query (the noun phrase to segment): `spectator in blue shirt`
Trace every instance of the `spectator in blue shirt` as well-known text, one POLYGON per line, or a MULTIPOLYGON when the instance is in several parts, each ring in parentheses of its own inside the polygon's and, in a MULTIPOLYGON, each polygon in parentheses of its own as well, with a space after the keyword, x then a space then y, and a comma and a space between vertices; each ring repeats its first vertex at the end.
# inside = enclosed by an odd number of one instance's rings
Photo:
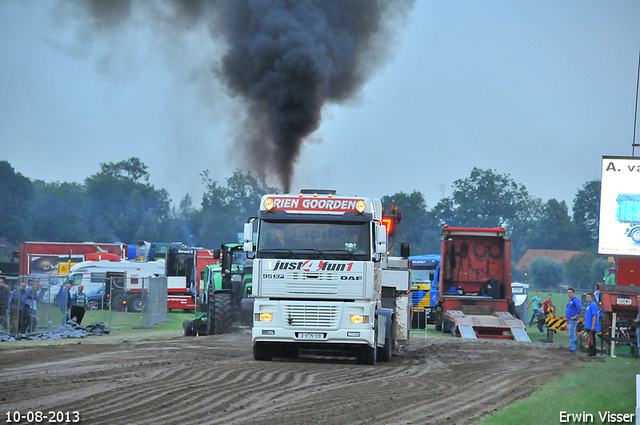
POLYGON ((72 283, 67 281, 65 289, 65 284, 63 284, 57 294, 59 299, 58 305, 62 313, 62 324, 65 324, 69 319, 69 311, 71 307, 71 293, 72 283))
POLYGON ((570 342, 569 349, 571 353, 576 353, 576 346, 575 342, 577 338, 576 335, 576 330, 580 312, 581 312, 582 308, 580 301, 575 295, 575 289, 571 287, 567 289, 567 294, 569 298, 566 309, 565 316, 566 316, 568 332, 570 337, 570 342))
POLYGON ((586 299, 587 305, 584 318, 585 320, 585 328, 589 333, 589 356, 591 357, 596 356, 596 334, 601 331, 601 326, 598 311, 599 309, 593 293, 586 293, 586 299))

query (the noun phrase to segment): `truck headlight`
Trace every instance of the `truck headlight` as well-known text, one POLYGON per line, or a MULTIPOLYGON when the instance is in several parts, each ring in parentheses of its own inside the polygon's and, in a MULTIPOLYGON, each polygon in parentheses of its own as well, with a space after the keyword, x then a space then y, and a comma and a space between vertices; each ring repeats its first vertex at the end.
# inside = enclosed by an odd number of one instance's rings
POLYGON ((255 316, 256 316, 255 319, 257 321, 265 322, 269 322, 273 320, 273 314, 271 313, 264 312, 262 313, 256 313, 255 316))
POLYGON ((356 314, 350 316, 350 322, 356 324, 364 323, 368 323, 369 321, 369 316, 367 315, 362 315, 356 314))

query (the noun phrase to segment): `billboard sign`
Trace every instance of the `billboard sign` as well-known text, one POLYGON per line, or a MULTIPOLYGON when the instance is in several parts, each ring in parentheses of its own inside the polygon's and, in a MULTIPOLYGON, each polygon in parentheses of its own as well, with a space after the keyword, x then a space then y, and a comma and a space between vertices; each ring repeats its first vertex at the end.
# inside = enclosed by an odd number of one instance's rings
POLYGON ((640 157, 612 157, 604 156, 602 162, 602 169, 600 211, 598 253, 605 255, 640 256, 640 157))
POLYGON ((55 255, 29 255, 30 263, 29 274, 34 275, 64 275, 69 273, 69 268, 78 263, 84 261, 83 256, 55 255))

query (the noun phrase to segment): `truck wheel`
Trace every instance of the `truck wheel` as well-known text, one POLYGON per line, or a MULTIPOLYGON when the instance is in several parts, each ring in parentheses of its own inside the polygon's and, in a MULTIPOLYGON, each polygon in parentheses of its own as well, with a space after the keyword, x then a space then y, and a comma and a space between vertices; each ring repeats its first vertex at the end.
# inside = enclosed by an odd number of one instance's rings
POLYGON ((186 319, 183 323, 183 336, 191 336, 193 335, 193 331, 191 321, 187 320, 186 319))
POLYGON ((640 243, 640 227, 636 227, 630 231, 629 235, 634 242, 639 243, 640 243))
POLYGON ((443 333, 450 333, 451 331, 451 322, 448 320, 443 320, 442 325, 442 329, 441 329, 443 333))
POLYGON ((256 342, 253 346, 253 355, 255 360, 260 361, 271 361, 273 357, 273 353, 270 347, 265 344, 266 343, 256 342))
POLYGON ((143 303, 142 298, 140 295, 136 295, 131 297, 127 303, 127 311, 130 312, 134 312, 138 313, 143 311, 143 303))
POLYGON ((232 304, 231 293, 227 292, 218 292, 214 294, 214 301, 215 313, 214 318, 215 330, 215 334, 221 334, 230 333, 232 326, 232 304))
POLYGON ((98 310, 98 302, 93 300, 92 300, 87 303, 87 310, 89 310, 93 311, 98 310))
POLYGON ((359 364, 372 365, 376 365, 377 349, 377 344, 374 339, 374 348, 367 345, 361 347, 357 354, 357 363, 359 364))
POLYGON ((442 311, 438 310, 439 311, 436 311, 434 320, 435 324, 435 330, 438 331, 442 331, 442 324, 443 326, 442 319, 443 319, 442 315, 442 311))
POLYGON ((383 347, 378 347, 378 353, 377 353, 380 360, 381 361, 385 362, 389 362, 391 360, 393 349, 394 342, 391 337, 387 337, 386 339, 385 337, 385 346, 383 347))

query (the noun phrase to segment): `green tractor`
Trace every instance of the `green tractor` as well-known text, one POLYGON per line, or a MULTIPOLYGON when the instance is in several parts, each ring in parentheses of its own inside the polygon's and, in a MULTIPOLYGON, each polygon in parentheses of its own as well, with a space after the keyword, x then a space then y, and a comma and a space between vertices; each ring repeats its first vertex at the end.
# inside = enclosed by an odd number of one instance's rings
POLYGON ((251 326, 253 317, 253 298, 250 298, 252 286, 252 268, 251 261, 247 257, 242 244, 223 244, 221 251, 221 263, 204 267, 202 281, 204 286, 202 295, 198 296, 196 314, 194 320, 184 320, 183 325, 183 335, 188 336, 222 334, 231 332, 234 323, 239 323, 243 326, 251 326))

